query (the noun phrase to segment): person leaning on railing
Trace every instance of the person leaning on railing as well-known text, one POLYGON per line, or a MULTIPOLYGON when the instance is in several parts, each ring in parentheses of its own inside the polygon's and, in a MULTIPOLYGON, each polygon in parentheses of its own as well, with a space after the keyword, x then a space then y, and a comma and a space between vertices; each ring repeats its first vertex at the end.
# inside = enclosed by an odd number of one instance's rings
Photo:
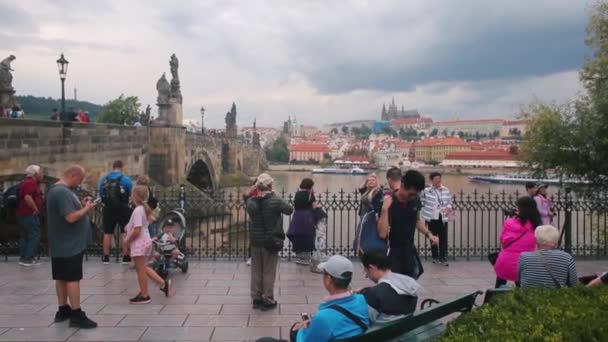
POLYGON ((560 288, 564 286, 575 286, 578 280, 574 258, 569 254, 556 248, 558 244, 559 236, 559 231, 554 227, 550 225, 543 225, 536 228, 534 233, 537 246, 537 250, 533 252, 525 252, 520 255, 518 266, 518 277, 521 288, 548 288, 546 287, 560 288))

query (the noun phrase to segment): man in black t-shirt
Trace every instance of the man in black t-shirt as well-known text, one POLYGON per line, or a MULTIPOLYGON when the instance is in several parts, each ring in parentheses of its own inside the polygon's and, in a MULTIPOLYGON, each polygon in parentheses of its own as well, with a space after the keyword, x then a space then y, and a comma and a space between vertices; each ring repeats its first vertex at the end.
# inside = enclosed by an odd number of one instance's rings
POLYGON ((402 178, 400 189, 391 196, 385 197, 378 225, 379 237, 389 240, 389 254, 392 264, 392 271, 409 276, 416 279, 423 273, 422 265, 419 259, 414 242, 414 238, 416 229, 426 236, 433 244, 437 244, 440 240, 429 231, 421 214, 422 205, 419 194, 425 187, 425 178, 420 172, 413 170, 408 170, 402 178))

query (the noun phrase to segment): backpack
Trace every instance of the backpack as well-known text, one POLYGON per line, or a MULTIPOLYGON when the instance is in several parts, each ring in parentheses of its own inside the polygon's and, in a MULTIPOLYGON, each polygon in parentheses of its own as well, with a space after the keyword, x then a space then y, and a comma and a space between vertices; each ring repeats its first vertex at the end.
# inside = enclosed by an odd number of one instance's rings
POLYGON ((387 241, 380 238, 378 231, 378 222, 375 211, 371 210, 364 215, 362 220, 361 220, 358 239, 358 250, 360 254, 372 250, 380 250, 386 253, 387 249, 387 241))
POLYGON ((124 206, 128 205, 128 195, 122 184, 123 175, 121 175, 115 179, 109 179, 106 175, 106 181, 103 187, 103 194, 102 199, 105 206, 112 207, 117 207, 124 206))
POLYGON ((14 209, 18 208, 19 204, 19 195, 20 183, 17 184, 12 186, 6 190, 3 194, 3 199, 4 207, 14 209))

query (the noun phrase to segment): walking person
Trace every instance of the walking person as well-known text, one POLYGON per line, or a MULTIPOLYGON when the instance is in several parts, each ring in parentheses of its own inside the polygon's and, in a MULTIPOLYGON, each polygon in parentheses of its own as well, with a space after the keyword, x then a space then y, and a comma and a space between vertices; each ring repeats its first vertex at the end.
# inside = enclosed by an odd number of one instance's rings
POLYGON ((548 184, 539 184, 538 189, 536 196, 533 197, 537 205, 537 208, 541 217, 542 223, 544 225, 549 225, 552 223, 555 212, 552 200, 548 198, 547 193, 548 184))
POLYGON ((155 222, 156 222, 160 214, 160 208, 158 204, 158 199, 154 195, 153 190, 150 185, 150 181, 149 177, 145 175, 142 175, 138 177, 137 176, 136 185, 141 185, 147 187, 149 194, 147 202, 148 205, 152 211, 149 217, 149 223, 148 228, 150 236, 152 237, 157 235, 155 222))
POLYGON ((446 186, 442 185, 442 175, 438 172, 431 172, 430 177, 432 185, 426 188, 422 195, 423 207, 423 216, 427 226, 431 232, 439 238, 439 245, 431 245, 432 258, 432 262, 441 264, 445 266, 449 266, 447 259, 448 255, 448 220, 452 212, 452 195, 450 191, 446 186))
POLYGON ((415 233, 416 229, 423 234, 435 245, 440 240, 428 230, 421 215, 422 204, 419 195, 425 186, 424 176, 420 172, 413 170, 408 170, 402 178, 400 189, 389 197, 384 198, 382 209, 378 225, 379 237, 389 240, 389 255, 392 265, 391 270, 396 273, 404 274, 416 279, 424 272, 414 242, 415 233))
POLYGON ((72 190, 81 184, 85 176, 85 169, 78 165, 74 165, 65 170, 59 181, 48 190, 46 202, 48 223, 48 242, 51 259, 52 278, 55 282, 58 301, 58 311, 55 316, 55 322, 60 322, 70 319, 70 327, 83 328, 97 328, 97 323, 89 319, 81 308, 80 303, 80 281, 83 275, 83 255, 87 247, 91 232, 89 213, 94 207, 94 203, 88 198, 82 203, 72 190))
POLYGON ((285 236, 283 229, 283 215, 290 215, 293 211, 293 207, 273 193, 272 188, 273 180, 270 175, 264 173, 257 177, 256 186, 258 190, 258 195, 247 200, 247 211, 251 220, 249 233, 251 250, 251 295, 254 309, 265 311, 277 308, 277 303, 274 297, 274 286, 278 261, 278 253, 283 247, 285 236))
POLYGON ((40 240, 40 217, 42 210, 42 194, 40 188, 40 183, 43 178, 43 172, 40 166, 36 165, 30 165, 25 169, 26 176, 25 180, 20 183, 18 195, 18 205, 16 211, 16 219, 21 228, 19 244, 19 264, 23 266, 31 266, 37 264, 35 257, 38 251, 40 240))
POLYGON ((518 264, 520 256, 523 252, 536 251, 536 246, 535 231, 538 226, 543 225, 534 199, 529 196, 525 196, 518 199, 517 204, 517 216, 509 218, 504 222, 500 238, 502 249, 499 254, 494 266, 497 277, 495 287, 498 288, 504 286, 509 280, 518 284, 518 264))
POLYGON ((310 265, 311 254, 315 247, 315 241, 316 225, 314 211, 318 206, 313 190, 314 182, 311 178, 304 178, 301 182, 300 187, 294 197, 294 207, 295 211, 290 224, 287 235, 292 244, 292 249, 296 254, 295 263, 302 265, 310 265))
POLYGON ((123 161, 117 160, 113 163, 113 170, 101 179, 99 185, 99 192, 104 206, 102 214, 104 235, 103 242, 103 251, 102 262, 109 265, 109 257, 112 240, 113 235, 117 226, 120 230, 120 247, 123 255, 122 264, 129 264, 131 261, 125 241, 125 233, 124 229, 131 215, 131 209, 129 206, 129 200, 133 185, 131 179, 123 174, 124 166, 123 161))
POLYGON ((160 286, 160 290, 168 297, 171 290, 171 279, 164 280, 161 276, 156 273, 151 267, 147 266, 147 260, 152 254, 152 240, 149 234, 148 228, 149 220, 152 210, 147 204, 149 193, 147 186, 142 185, 138 185, 132 190, 131 201, 135 207, 129 221, 126 226, 126 244, 129 246, 137 274, 137 278, 139 286, 139 292, 134 298, 130 299, 130 304, 146 304, 151 302, 148 286, 148 277, 160 286))

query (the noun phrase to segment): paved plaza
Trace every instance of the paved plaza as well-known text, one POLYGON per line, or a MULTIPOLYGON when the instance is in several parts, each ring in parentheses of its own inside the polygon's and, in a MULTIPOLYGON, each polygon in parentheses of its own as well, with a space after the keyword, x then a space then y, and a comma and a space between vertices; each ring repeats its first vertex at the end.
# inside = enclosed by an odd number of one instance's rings
MULTIPOLYGON (((322 286, 320 275, 309 272, 308 268, 285 261, 280 262, 275 294, 280 305, 277 309, 268 312, 252 311, 249 294, 250 269, 242 262, 217 262, 210 261, 192 262, 187 275, 176 272, 172 274, 177 292, 172 298, 165 298, 160 291, 154 290, 152 303, 147 305, 130 305, 127 300, 138 292, 135 272, 128 267, 117 264, 103 265, 95 258, 85 263, 85 278, 81 284, 83 308, 90 317, 99 323, 99 329, 81 330, 69 328, 67 323, 53 324, 53 317, 57 308, 54 285, 50 277, 50 265, 48 260, 42 260, 42 264, 29 268, 20 267, 15 260, 0 263, 0 341, 244 341, 266 336, 288 339, 288 331, 293 322, 300 320, 300 312, 314 313, 318 304, 326 294, 322 286)), ((483 290, 493 286, 494 274, 490 264, 480 261, 458 261, 448 268, 425 262, 426 270, 420 281, 424 289, 420 297, 443 300, 477 290, 483 290)), ((608 268, 608 261, 585 261, 578 264, 579 275, 595 273, 608 268)), ((364 278, 361 264, 356 264, 354 288, 367 286, 372 283, 364 278)))

